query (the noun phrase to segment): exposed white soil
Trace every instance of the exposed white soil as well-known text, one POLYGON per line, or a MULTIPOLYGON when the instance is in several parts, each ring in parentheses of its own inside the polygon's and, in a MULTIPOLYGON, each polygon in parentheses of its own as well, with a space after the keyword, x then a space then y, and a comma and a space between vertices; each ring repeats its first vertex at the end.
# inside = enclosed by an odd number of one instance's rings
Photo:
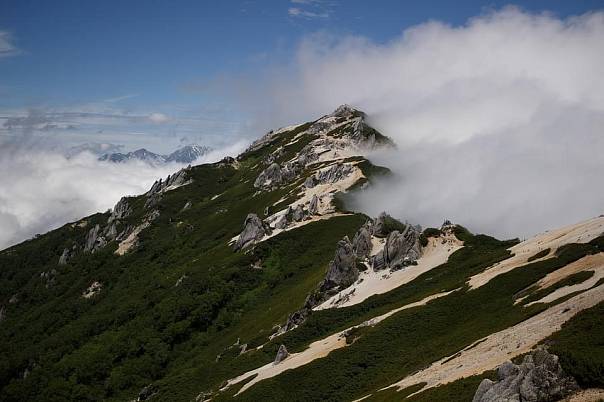
POLYGON ((307 364, 315 360, 326 356, 334 350, 348 346, 346 343, 346 332, 356 327, 374 326, 385 319, 400 311, 411 308, 424 305, 434 299, 448 295, 454 291, 450 291, 431 295, 417 302, 411 303, 366 321, 356 326, 351 327, 322 339, 311 343, 307 349, 301 352, 291 354, 278 364, 270 363, 254 370, 249 371, 239 376, 228 381, 221 391, 225 390, 233 385, 255 376, 252 380, 247 383, 238 391, 237 395, 243 392, 255 384, 261 381, 278 375, 287 370, 294 369, 307 364))
POLYGON ((151 223, 145 220, 142 224, 134 228, 134 229, 123 241, 119 243, 118 247, 114 253, 118 255, 123 255, 127 252, 131 250, 138 242, 138 236, 140 232, 150 226, 151 223))
POLYGON ((400 390, 421 383, 426 383, 424 387, 412 395, 442 384, 448 383, 493 369, 514 357, 528 352, 538 343, 560 329, 563 324, 581 311, 594 306, 604 300, 604 284, 573 297, 534 316, 516 325, 490 335, 476 342, 455 354, 444 358, 433 363, 427 368, 417 372, 383 389, 396 387, 400 390))
POLYGON ((468 283, 471 289, 481 287, 495 277, 519 267, 527 264, 530 257, 541 251, 549 248, 550 251, 548 255, 534 261, 540 261, 544 259, 551 258, 556 250, 563 245, 571 243, 586 243, 599 236, 604 234, 604 216, 600 216, 592 219, 558 229, 542 233, 520 243, 508 249, 513 253, 513 256, 505 260, 495 264, 478 274, 471 277, 468 283))
MULTIPOLYGON (((417 261, 417 265, 410 265, 402 269, 392 272, 388 270, 374 271, 370 269, 360 273, 359 280, 313 309, 318 310, 345 307, 360 303, 373 295, 386 293, 413 280, 422 274, 446 262, 451 254, 463 247, 463 243, 451 233, 438 237, 432 237, 428 239, 428 245, 422 249, 422 255, 417 261)), ((385 240, 372 237, 373 245, 371 255, 377 254, 384 246, 385 240)))
POLYGON ((82 293, 82 297, 86 299, 89 299, 93 297, 99 293, 102 289, 102 285, 99 281, 95 281, 82 293))
POLYGON ((537 283, 538 289, 546 288, 571 275, 583 271, 594 271, 593 276, 580 283, 569 286, 565 286, 557 289, 551 293, 536 301, 525 304, 528 306, 539 303, 550 303, 570 294, 588 289, 597 284, 600 280, 604 278, 604 253, 600 253, 593 255, 588 255, 560 269, 549 274, 537 283))
POLYGON ((165 188, 160 191, 162 193, 168 192, 176 189, 190 184, 194 181, 191 180, 189 180, 185 182, 180 184, 174 184, 169 186, 165 188))

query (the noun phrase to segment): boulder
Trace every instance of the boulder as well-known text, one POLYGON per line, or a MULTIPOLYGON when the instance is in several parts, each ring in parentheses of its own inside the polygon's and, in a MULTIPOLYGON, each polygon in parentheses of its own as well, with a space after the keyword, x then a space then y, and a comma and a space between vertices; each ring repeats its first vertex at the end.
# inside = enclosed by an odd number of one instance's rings
POLYGON ((371 234, 371 227, 369 222, 368 222, 360 228, 355 235, 352 242, 354 251, 356 256, 360 258, 364 258, 368 256, 371 251, 372 247, 371 234))
POLYGON ((305 219, 306 215, 306 211, 304 209, 302 204, 299 204, 293 209, 292 214, 292 219, 297 222, 299 222, 305 219))
POLYGON ((318 210, 319 202, 317 195, 315 193, 311 199, 310 203, 309 201, 308 211, 310 215, 318 215, 319 209, 318 210))
POLYGON ((251 245, 257 241, 263 238, 265 235, 270 233, 270 228, 268 228, 256 214, 250 213, 252 214, 248 214, 244 223, 244 227, 235 244, 234 249, 239 250, 243 249, 251 245))
POLYGON ((314 176, 311 176, 307 177, 304 183, 304 187, 308 189, 315 187, 316 183, 314 176))
POLYGON ((270 190, 280 185, 283 181, 283 176, 281 168, 277 163, 273 163, 260 173, 260 174, 256 179, 254 183, 254 187, 263 189, 270 190))
POLYGON ((274 364, 278 364, 288 357, 290 355, 289 354, 285 346, 286 345, 281 344, 276 355, 274 362, 274 364))
POLYGON ((4 321, 6 317, 6 309, 4 305, 0 306, 0 322, 4 321))
POLYGON ((292 208, 288 207, 287 211, 277 218, 274 222, 274 227, 277 229, 285 229, 287 226, 289 222, 289 218, 291 215, 291 209, 292 208))
POLYGON ((520 365, 516 365, 509 361, 500 366, 497 371, 498 378, 496 382, 486 379, 481 382, 473 398, 472 402, 500 402, 515 401, 546 402, 559 400, 578 390, 578 386, 574 379, 565 373, 559 363, 557 356, 549 353, 544 349, 537 349, 532 354, 526 355, 520 365))
POLYGON ((338 242, 334 259, 329 265, 328 271, 324 280, 321 286, 322 291, 332 289, 337 287, 343 289, 354 283, 359 278, 359 272, 356 263, 356 257, 351 243, 347 236, 338 242))

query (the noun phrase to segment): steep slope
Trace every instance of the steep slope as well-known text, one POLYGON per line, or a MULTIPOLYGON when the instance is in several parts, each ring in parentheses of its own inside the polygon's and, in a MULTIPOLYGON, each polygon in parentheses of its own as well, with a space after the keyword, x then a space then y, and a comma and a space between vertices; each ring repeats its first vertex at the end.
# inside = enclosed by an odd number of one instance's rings
MULTIPOLYGON (((366 124, 364 113, 346 105, 314 121, 269 132, 238 157, 184 169, 163 180, 158 180, 145 195, 122 198, 110 212, 96 214, 0 252, 0 401, 133 400, 236 400, 304 401, 399 400, 403 399, 432 401, 471 400, 483 378, 495 379, 493 370, 510 358, 523 355, 539 344, 547 345, 579 387, 604 387, 603 269, 604 241, 601 217, 521 242, 471 234, 461 226, 445 222, 440 229, 423 229, 385 214, 372 218, 345 209, 341 195, 347 192, 371 191, 370 180, 389 171, 372 165, 362 154, 375 147, 393 146, 391 141, 366 124)), ((484 382, 481 392, 488 396, 504 388, 501 383, 484 382)))

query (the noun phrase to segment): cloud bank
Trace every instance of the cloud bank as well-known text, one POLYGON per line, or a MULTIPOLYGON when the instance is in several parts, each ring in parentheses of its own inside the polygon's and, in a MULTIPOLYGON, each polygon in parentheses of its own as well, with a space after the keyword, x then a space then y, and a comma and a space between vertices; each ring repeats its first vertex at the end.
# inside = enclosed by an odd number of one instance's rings
MULTIPOLYGON (((122 163, 98 162, 98 156, 85 151, 69 158, 56 151, 35 147, 24 141, 18 144, 5 143, 0 145, 0 236, 0 250, 31 237, 35 234, 42 233, 83 217, 112 208, 122 196, 142 194, 147 191, 156 179, 167 176, 184 166, 176 164, 154 166, 138 161, 122 163)), ((239 142, 225 148, 211 152, 196 162, 201 163, 214 162, 230 154, 236 154, 245 147, 245 143, 239 142)))
POLYGON ((374 162, 386 165, 394 171, 395 179, 359 196, 355 206, 373 215, 384 209, 399 217, 426 225, 436 225, 449 218, 474 230, 502 236, 527 236, 536 232, 604 213, 604 101, 604 12, 563 19, 547 14, 530 14, 515 8, 510 7, 473 18, 464 25, 455 27, 432 21, 405 30, 400 37, 386 44, 379 44, 362 37, 333 38, 325 34, 313 35, 301 44, 291 68, 269 82, 271 104, 255 112, 269 120, 264 111, 288 120, 307 120, 309 116, 324 114, 342 103, 349 103, 366 111, 375 127, 396 141, 398 150, 371 155, 374 162))

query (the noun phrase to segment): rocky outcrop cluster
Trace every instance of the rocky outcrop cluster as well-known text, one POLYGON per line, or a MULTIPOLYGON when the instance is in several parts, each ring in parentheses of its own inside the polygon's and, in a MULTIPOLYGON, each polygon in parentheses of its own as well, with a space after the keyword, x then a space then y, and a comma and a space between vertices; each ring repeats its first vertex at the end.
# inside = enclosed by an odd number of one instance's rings
MULTIPOLYGON (((126 224, 126 219, 132 215, 133 211, 129 198, 123 197, 117 202, 105 224, 98 223, 89 230, 84 240, 64 249, 58 261, 58 265, 65 265, 81 251, 88 253, 95 253, 114 240, 120 242, 117 253, 122 254, 137 244, 138 233, 150 225, 159 215, 159 211, 156 207, 160 201, 163 193, 191 182, 188 176, 190 168, 189 166, 168 177, 164 180, 161 179, 155 182, 151 188, 146 194, 145 209, 149 211, 144 215, 139 226, 126 224)), ((188 209, 193 204, 187 203, 183 209, 188 209)))
POLYGON ((509 361, 500 366, 497 371, 498 381, 492 381, 486 378, 481 382, 473 398, 472 402, 505 402, 509 401, 528 402, 546 402, 560 400, 578 389, 577 382, 565 373, 559 363, 557 356, 549 353, 543 349, 537 349, 532 353, 525 356, 521 364, 517 365, 509 361))
POLYGON ((149 196, 153 194, 156 194, 171 190, 176 188, 190 183, 189 174, 191 167, 189 164, 189 166, 180 170, 172 175, 170 175, 164 180, 160 179, 154 182, 151 188, 146 194, 149 196))
POLYGON ((415 226, 410 225, 406 225, 402 232, 395 230, 389 233, 387 237, 386 242, 382 250, 370 258, 370 265, 374 271, 378 271, 387 268, 392 270, 396 270, 411 264, 421 256, 421 248, 420 241, 421 229, 415 226))
POLYGON ((334 259, 330 263, 325 277, 314 292, 308 295, 302 308, 289 316, 285 324, 279 327, 271 337, 277 336, 298 326, 306 320, 312 309, 339 292, 351 286, 359 280, 360 272, 366 270, 368 265, 376 271, 384 269, 396 270, 414 263, 421 255, 421 246, 420 241, 421 227, 403 224, 383 212, 377 218, 368 220, 355 234, 352 241, 345 237, 337 243, 334 259), (372 256, 373 244, 373 238, 386 238, 383 249, 372 256), (401 230, 392 229, 395 227, 401 230))
POLYGON ((249 246, 262 239, 266 235, 271 233, 270 227, 263 222, 256 214, 251 213, 247 215, 244 223, 243 230, 239 236, 234 246, 234 250, 240 250, 245 248, 249 246))
POLYGON ((327 273, 320 287, 321 291, 326 291, 335 288, 343 289, 354 283, 359 278, 359 271, 356 264, 356 255, 352 244, 347 236, 338 242, 334 259, 330 263, 327 273))

